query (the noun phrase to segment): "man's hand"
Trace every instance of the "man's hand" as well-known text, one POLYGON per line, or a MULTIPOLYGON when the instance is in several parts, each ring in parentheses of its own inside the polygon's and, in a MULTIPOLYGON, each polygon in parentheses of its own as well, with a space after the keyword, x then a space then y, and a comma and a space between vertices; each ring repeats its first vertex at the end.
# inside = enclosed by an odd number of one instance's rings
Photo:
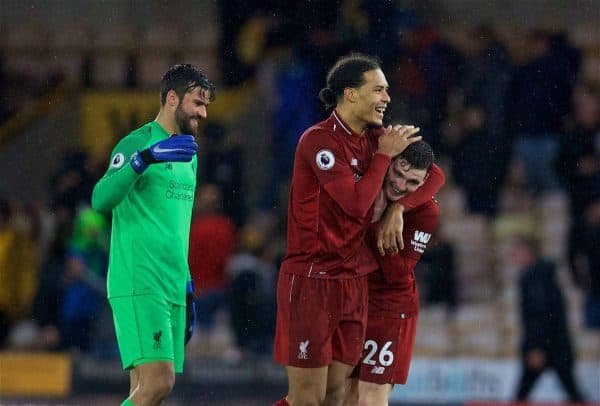
POLYGON ((186 321, 185 334, 184 345, 187 345, 191 338, 192 337, 196 320, 196 311, 194 297, 194 288, 193 283, 190 279, 186 286, 186 321))
POLYGON ((384 129, 384 133, 378 139, 378 147, 377 152, 387 155, 393 158, 403 152, 409 145, 422 139, 422 136, 413 136, 421 129, 413 126, 396 125, 392 127, 390 126, 384 129))
POLYGON ((378 232, 377 245, 379 252, 384 257, 386 253, 394 255, 404 248, 402 232, 403 232, 403 217, 404 207, 399 204, 391 204, 387 208, 383 218, 380 223, 378 232))
POLYGON ((139 175, 151 164, 162 162, 190 162, 197 151, 198 145, 195 139, 192 135, 175 135, 158 142, 146 149, 133 154, 130 160, 130 164, 139 175))

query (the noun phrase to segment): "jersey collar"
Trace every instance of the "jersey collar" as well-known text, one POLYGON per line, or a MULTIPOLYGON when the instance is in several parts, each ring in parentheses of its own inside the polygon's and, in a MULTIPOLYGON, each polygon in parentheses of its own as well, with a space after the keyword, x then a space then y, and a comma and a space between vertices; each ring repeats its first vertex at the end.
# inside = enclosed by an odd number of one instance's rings
POLYGON ((156 121, 152 121, 151 123, 150 121, 151 131, 154 132, 165 136, 163 137, 168 139, 169 135, 165 129, 156 121))
POLYGON ((361 136, 351 129, 349 125, 344 122, 341 118, 338 112, 334 109, 330 117, 332 123, 332 127, 334 132, 340 131, 345 135, 350 135, 361 136))

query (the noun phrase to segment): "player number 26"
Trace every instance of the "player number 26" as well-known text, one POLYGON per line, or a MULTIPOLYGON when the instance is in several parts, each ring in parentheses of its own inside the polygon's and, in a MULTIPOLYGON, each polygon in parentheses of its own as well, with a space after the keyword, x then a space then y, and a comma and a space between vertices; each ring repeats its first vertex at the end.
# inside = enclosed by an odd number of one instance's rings
MULTIPOLYGON (((386 367, 392 364, 394 359, 394 355, 392 351, 388 351, 392 343, 393 342, 388 341, 380 349, 378 358, 379 364, 386 367)), ((375 365, 376 361, 372 359, 376 354, 378 350, 378 344, 373 340, 367 340, 364 345, 364 349, 369 351, 365 358, 364 357, 363 363, 370 365, 375 365)))

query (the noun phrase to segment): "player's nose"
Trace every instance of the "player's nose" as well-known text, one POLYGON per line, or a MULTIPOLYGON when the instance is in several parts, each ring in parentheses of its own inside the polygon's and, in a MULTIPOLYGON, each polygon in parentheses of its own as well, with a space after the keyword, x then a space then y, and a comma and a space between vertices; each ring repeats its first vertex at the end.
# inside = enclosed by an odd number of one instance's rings
POLYGON ((384 89, 383 92, 382 101, 387 102, 385 103, 389 103, 391 102, 391 98, 387 90, 384 89))
POLYGON ((207 118, 207 111, 206 106, 200 106, 197 111, 197 115, 202 118, 205 119, 207 118))

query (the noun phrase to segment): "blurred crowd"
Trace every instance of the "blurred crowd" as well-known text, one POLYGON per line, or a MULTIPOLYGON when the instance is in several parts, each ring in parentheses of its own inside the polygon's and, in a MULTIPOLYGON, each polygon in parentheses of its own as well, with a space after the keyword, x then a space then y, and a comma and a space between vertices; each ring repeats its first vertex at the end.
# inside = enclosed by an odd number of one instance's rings
MULTIPOLYGON (((198 332, 190 345, 190 356, 211 356, 238 359, 269 354, 274 328, 277 272, 285 249, 286 199, 295 146, 302 131, 325 115, 316 96, 334 59, 353 50, 380 56, 390 87, 392 102, 386 113, 386 122, 416 124, 438 155, 439 162, 448 174, 447 194, 441 193, 442 227, 452 219, 451 196, 459 195, 464 203, 464 216, 476 216, 488 230, 508 230, 509 237, 549 239, 535 222, 541 219, 520 216, 554 198, 567 203, 567 229, 558 251, 546 250, 550 261, 571 272, 567 286, 575 286, 586 299, 581 312, 585 330, 600 330, 600 78, 581 74, 586 52, 572 45, 566 33, 535 28, 525 32, 499 32, 487 24, 452 33, 424 21, 414 10, 398 8, 391 2, 342 1, 336 9, 316 2, 310 8, 271 3, 263 8, 250 2, 228 1, 222 7, 219 73, 222 88, 254 81, 256 94, 243 127, 261 129, 260 133, 232 134, 231 126, 212 121, 205 127, 190 244, 190 267, 197 290, 199 310, 198 332), (247 176, 247 169, 259 164, 265 167, 262 178, 247 176), (245 141, 233 144, 227 140, 242 137, 245 141), (518 220, 511 226, 502 221, 511 218, 518 220)), ((110 317, 104 297, 111 220, 88 209, 92 188, 106 166, 81 151, 67 151, 59 171, 49 178, 49 202, 12 201, 7 193, 0 200, 0 348, 75 349, 103 356, 117 356, 110 317)), ((494 294, 471 297, 464 292, 458 235, 439 233, 436 243, 421 261, 422 304, 441 303, 451 310, 474 299, 494 300, 494 294)), ((479 271, 484 278, 502 264, 498 259, 479 271)), ((516 260, 513 267, 527 268, 516 260)), ((501 250, 493 243, 486 249, 501 250)))

